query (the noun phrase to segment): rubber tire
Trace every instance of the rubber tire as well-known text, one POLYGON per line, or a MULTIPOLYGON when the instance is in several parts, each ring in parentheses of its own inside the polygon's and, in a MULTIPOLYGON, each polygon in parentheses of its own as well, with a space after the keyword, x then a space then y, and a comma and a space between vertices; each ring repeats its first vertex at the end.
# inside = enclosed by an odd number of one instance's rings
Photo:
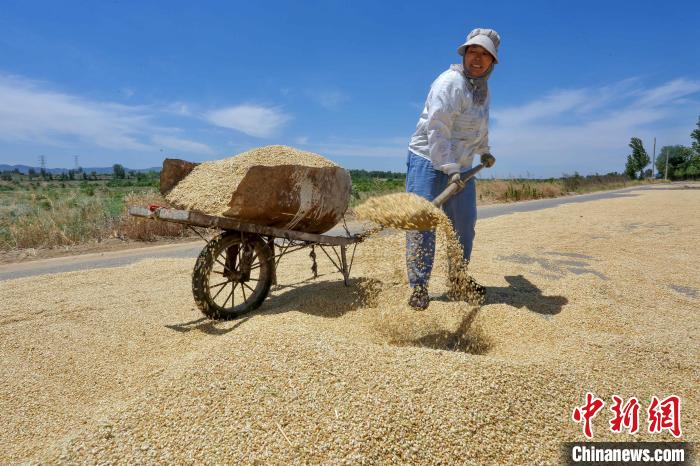
POLYGON ((212 319, 221 320, 232 320, 259 307, 267 297, 272 283, 272 272, 274 265, 274 259, 273 254, 266 242, 257 235, 248 235, 237 232, 225 232, 208 242, 199 255, 192 274, 192 289, 195 302, 203 314, 212 319), (209 289, 209 281, 210 273, 216 258, 224 251, 232 246, 243 244, 252 242, 255 256, 257 256, 260 263, 260 272, 257 285, 252 293, 245 302, 230 308, 225 308, 216 304, 212 298, 209 289))

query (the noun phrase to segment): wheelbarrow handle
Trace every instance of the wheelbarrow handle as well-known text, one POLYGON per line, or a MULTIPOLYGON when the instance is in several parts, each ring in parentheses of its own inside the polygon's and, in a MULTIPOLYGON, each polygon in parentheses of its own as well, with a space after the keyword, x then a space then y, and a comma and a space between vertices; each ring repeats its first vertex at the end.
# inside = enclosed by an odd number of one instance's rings
POLYGON ((472 178, 485 167, 492 167, 495 163, 495 158, 489 153, 481 155, 481 163, 477 165, 461 175, 460 179, 449 184, 446 189, 435 198, 432 202, 436 207, 440 207, 449 199, 464 188, 466 182, 472 178))

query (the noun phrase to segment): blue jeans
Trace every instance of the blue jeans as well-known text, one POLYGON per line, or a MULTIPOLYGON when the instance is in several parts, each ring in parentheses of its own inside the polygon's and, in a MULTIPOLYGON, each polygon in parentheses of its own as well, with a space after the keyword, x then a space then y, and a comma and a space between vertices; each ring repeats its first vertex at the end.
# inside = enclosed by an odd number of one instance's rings
MULTIPOLYGON (((453 226, 463 248, 463 257, 465 262, 469 262, 475 235, 475 227, 477 215, 475 178, 471 178, 466 184, 464 189, 449 200, 443 205, 443 209, 452 222, 453 226)), ((406 258, 409 284, 412 288, 418 285, 427 286, 433 266, 435 247, 435 231, 409 231, 406 235, 406 258)), ((431 201, 447 187, 449 177, 442 172, 433 168, 432 162, 409 151, 407 162, 407 168, 406 191, 420 196, 431 201)))

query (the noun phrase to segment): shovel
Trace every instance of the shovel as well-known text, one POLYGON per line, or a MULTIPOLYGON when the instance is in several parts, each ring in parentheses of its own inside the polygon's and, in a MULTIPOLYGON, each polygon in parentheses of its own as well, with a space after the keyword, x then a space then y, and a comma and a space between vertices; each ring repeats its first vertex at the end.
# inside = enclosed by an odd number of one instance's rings
POLYGON ((440 207, 448 200, 463 189, 466 183, 485 167, 492 167, 495 163, 495 157, 488 153, 486 153, 481 155, 481 163, 466 172, 461 174, 460 178, 450 183, 445 190, 436 197, 432 202, 433 206, 440 207))

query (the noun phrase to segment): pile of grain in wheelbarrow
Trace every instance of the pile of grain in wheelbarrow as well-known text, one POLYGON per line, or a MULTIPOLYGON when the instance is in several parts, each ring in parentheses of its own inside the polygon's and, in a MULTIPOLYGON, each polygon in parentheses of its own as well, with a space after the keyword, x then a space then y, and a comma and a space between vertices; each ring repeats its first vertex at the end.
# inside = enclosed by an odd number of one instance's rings
POLYGON ((327 167, 337 167, 336 164, 320 155, 281 145, 271 145, 254 149, 225 159, 205 162, 197 166, 167 194, 166 199, 173 204, 186 209, 196 210, 213 215, 223 215, 228 210, 232 192, 234 192, 252 166, 270 166, 291 165, 320 168, 327 167))
POLYGON ((387 195, 371 198, 353 210, 358 218, 371 221, 381 226, 406 230, 416 230, 420 231, 435 230, 444 238, 448 261, 451 265, 450 270, 450 278, 453 284, 450 294, 450 298, 462 300, 472 300, 476 299, 468 276, 466 264, 463 264, 463 250, 461 244, 450 220, 444 212, 427 200, 413 193, 395 193, 387 195))

